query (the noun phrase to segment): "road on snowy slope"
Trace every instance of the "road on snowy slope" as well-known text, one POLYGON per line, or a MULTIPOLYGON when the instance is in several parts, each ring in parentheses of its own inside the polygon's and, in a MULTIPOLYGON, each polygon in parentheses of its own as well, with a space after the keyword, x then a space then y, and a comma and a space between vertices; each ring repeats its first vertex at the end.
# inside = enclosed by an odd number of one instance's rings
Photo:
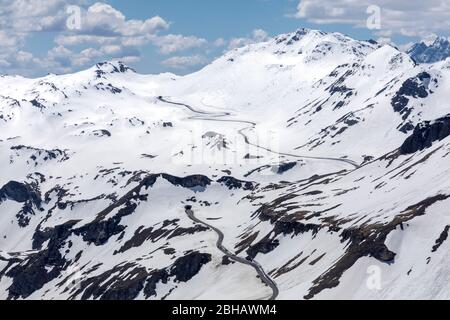
POLYGON ((249 126, 242 129, 237 132, 243 137, 246 144, 250 145, 274 154, 291 157, 298 158, 307 159, 322 160, 339 162, 348 164, 357 169, 361 166, 355 162, 351 160, 341 158, 308 156, 274 151, 269 148, 252 143, 247 135, 245 135, 244 131, 254 128, 258 125, 254 122, 244 120, 224 119, 219 119, 223 117, 231 116, 231 113, 225 112, 211 113, 213 112, 200 111, 189 105, 188 104, 170 101, 162 97, 158 97, 158 101, 159 100, 165 103, 184 107, 200 116, 191 117, 190 119, 209 121, 227 122, 247 124, 249 126))
POLYGON ((257 261, 253 260, 248 260, 231 253, 228 249, 223 246, 224 235, 222 231, 215 227, 197 218, 194 213, 191 207, 187 206, 185 209, 187 215, 193 222, 201 224, 211 229, 217 233, 218 237, 217 241, 216 246, 220 251, 232 260, 237 262, 243 264, 253 267, 256 271, 261 279, 267 286, 271 288, 272 292, 273 292, 269 300, 275 300, 279 294, 279 290, 276 284, 266 273, 262 267, 257 261))
MULTIPOLYGON (((233 114, 226 112, 212 112, 200 111, 189 105, 184 103, 170 101, 161 96, 157 98, 158 100, 165 103, 183 107, 198 115, 189 118, 195 120, 214 121, 246 124, 248 126, 238 131, 239 134, 243 137, 246 144, 259 148, 266 151, 280 155, 291 157, 308 159, 323 160, 339 162, 348 164, 357 169, 360 167, 357 163, 347 159, 327 157, 318 157, 298 155, 294 154, 277 152, 266 147, 251 143, 249 137, 245 135, 244 131, 255 128, 257 124, 254 122, 245 120, 227 119, 221 119, 221 118, 230 116, 233 114)), ((279 290, 275 282, 266 273, 262 266, 256 260, 248 260, 232 253, 223 246, 224 235, 222 231, 215 227, 197 218, 192 210, 192 207, 188 206, 185 209, 187 215, 193 222, 201 224, 211 229, 217 233, 218 237, 216 247, 227 256, 234 261, 253 267, 256 271, 264 283, 271 288, 273 292, 269 300, 275 300, 279 294, 279 290)))

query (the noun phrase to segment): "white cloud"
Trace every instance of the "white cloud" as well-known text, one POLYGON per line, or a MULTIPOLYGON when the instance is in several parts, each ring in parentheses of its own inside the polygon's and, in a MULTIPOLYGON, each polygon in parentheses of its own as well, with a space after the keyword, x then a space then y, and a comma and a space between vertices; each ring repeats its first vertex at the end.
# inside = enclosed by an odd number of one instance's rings
POLYGON ((51 30, 62 24, 64 17, 61 9, 65 7, 65 2, 61 0, 3 0, 1 5, 2 7, 2 11, 0 11, 0 16, 4 28, 7 28, 15 32, 25 32, 51 30))
POLYGON ((190 67, 207 64, 208 60, 204 57, 199 55, 194 55, 192 56, 178 56, 172 57, 163 61, 162 64, 171 68, 176 69, 186 69, 190 67))
POLYGON ((222 47, 226 45, 227 44, 226 40, 222 38, 219 38, 215 40, 213 44, 214 44, 214 46, 218 47, 222 47))
POLYGON ((108 45, 101 48, 102 52, 103 52, 107 55, 115 55, 121 52, 122 48, 121 46, 117 45, 108 45))
POLYGON ((170 54, 176 52, 190 49, 194 48, 198 48, 208 43, 204 38, 198 38, 194 36, 187 36, 170 34, 168 35, 160 36, 152 38, 151 42, 158 47, 161 53, 166 54, 170 54))
POLYGON ((430 34, 428 35, 424 36, 422 40, 425 44, 430 45, 434 43, 438 36, 435 34, 430 34))
POLYGON ((381 12, 381 29, 378 34, 381 36, 390 36, 394 34, 399 34, 407 36, 425 36, 428 34, 442 31, 447 32, 450 28, 450 0, 430 0, 426 1, 412 0, 399 0, 395 1, 381 0, 301 0, 298 5, 295 17, 310 22, 318 24, 331 24, 340 23, 352 25, 356 27, 365 28, 368 17, 367 8, 372 5, 380 6, 381 12))
POLYGON ((34 57, 32 53, 23 51, 20 51, 17 54, 16 59, 19 63, 20 62, 24 63, 32 61, 34 57))
POLYGON ((59 45, 68 46, 73 46, 87 44, 96 44, 101 45, 112 44, 117 41, 116 37, 99 36, 91 35, 60 35, 55 38, 55 43, 59 45))
POLYGON ((396 46, 400 49, 398 50, 405 52, 411 48, 416 42, 410 42, 400 45, 396 46))
POLYGON ((267 32, 261 29, 254 29, 250 37, 248 37, 234 38, 230 40, 228 47, 230 49, 238 48, 247 45, 251 44, 265 41, 269 40, 269 37, 267 32))
POLYGON ((17 47, 23 45, 23 36, 17 35, 8 34, 7 32, 0 30, 0 45, 1 43, 0 49, 12 48, 17 47))
POLYGON ((254 40, 259 42, 268 40, 269 38, 268 33, 265 31, 261 29, 257 29, 253 31, 252 34, 254 40))
POLYGON ((121 12, 108 4, 91 0, 71 0, 69 4, 66 0, 0 0, 0 73, 19 73, 29 75, 40 74, 50 72, 60 73, 73 71, 94 64, 100 60, 119 59, 130 63, 139 61, 141 57, 140 51, 144 45, 154 45, 161 54, 168 54, 198 48, 207 44, 206 39, 176 34, 159 34, 170 27, 170 23, 158 15, 152 16, 147 19, 129 19, 121 12), (34 57, 32 53, 24 51, 26 40, 34 34, 50 30, 56 33, 54 40, 56 45, 44 56, 34 57), (80 19, 75 28, 68 28, 67 20, 73 12, 66 11, 70 4, 79 6, 80 19))
POLYGON ((119 11, 107 4, 103 3, 95 3, 86 10, 81 12, 80 27, 78 30, 72 30, 75 32, 81 34, 94 34, 98 36, 105 35, 128 36, 126 37, 154 34, 161 30, 169 29, 169 23, 162 18, 157 16, 144 20, 127 20, 125 16, 119 11))
POLYGON ((4 59, 0 59, 0 67, 9 67, 11 65, 8 61, 4 59))

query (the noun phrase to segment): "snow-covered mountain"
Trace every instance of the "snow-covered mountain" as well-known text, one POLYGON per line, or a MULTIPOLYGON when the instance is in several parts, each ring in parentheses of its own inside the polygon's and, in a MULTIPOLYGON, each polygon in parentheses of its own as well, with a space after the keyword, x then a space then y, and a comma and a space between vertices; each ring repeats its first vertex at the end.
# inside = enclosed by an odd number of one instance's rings
POLYGON ((408 49, 407 52, 417 63, 433 63, 444 60, 450 56, 450 43, 447 38, 443 37, 437 37, 432 43, 428 44, 424 42, 420 42, 415 44, 408 49))
POLYGON ((0 238, 0 297, 4 299, 427 299, 450 299, 450 257, 449 253, 450 157, 450 60, 419 66, 406 54, 391 46, 351 39, 341 34, 303 29, 229 52, 200 71, 183 77, 171 74, 141 75, 119 62, 104 62, 78 74, 52 75, 37 79, 8 76, 0 77, 0 238))

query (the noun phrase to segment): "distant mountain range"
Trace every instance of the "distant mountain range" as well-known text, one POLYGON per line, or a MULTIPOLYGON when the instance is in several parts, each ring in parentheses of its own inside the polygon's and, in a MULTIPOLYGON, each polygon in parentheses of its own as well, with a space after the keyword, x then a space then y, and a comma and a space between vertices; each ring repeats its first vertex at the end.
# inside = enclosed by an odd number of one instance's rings
POLYGON ((433 43, 429 44, 424 43, 426 42, 420 42, 413 45, 407 52, 412 58, 412 59, 418 63, 432 63, 444 60, 450 56, 450 43, 447 38, 443 37, 437 37, 433 43))

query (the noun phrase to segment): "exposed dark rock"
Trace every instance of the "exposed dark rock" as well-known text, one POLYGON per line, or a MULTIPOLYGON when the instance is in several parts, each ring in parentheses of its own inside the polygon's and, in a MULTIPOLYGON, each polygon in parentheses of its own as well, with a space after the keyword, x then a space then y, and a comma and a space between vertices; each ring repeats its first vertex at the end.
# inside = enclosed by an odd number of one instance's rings
POLYGON ((391 103, 394 111, 399 113, 404 116, 404 121, 408 117, 411 111, 407 106, 409 102, 410 98, 425 98, 429 95, 429 91, 428 86, 431 79, 431 75, 425 72, 423 72, 414 77, 406 80, 403 84, 399 90, 392 99, 391 103))
POLYGON ((282 174, 292 169, 293 168, 297 165, 297 162, 288 162, 290 163, 286 163, 279 165, 277 172, 277 174, 282 174))
POLYGON ((411 131, 414 130, 415 127, 414 126, 411 122, 407 122, 407 123, 400 125, 398 129, 399 131, 406 134, 411 131))
POLYGON ((106 243, 110 237, 121 233, 126 228, 120 224, 122 217, 132 214, 135 210, 139 201, 146 201, 147 199, 146 195, 141 195, 140 193, 142 189, 152 187, 156 181, 158 175, 149 175, 140 181, 139 185, 131 190, 122 197, 98 214, 96 219, 82 227, 75 230, 74 231, 76 235, 82 235, 84 240, 89 243, 93 243, 98 246, 106 243), (120 208, 117 214, 106 220, 103 219, 114 210, 120 208))
POLYGON ((144 282, 147 277, 147 270, 143 267, 135 267, 128 273, 126 279, 122 279, 116 276, 114 283, 111 285, 106 287, 104 292, 101 296, 100 300, 121 300, 125 301, 134 300, 142 290, 144 287, 144 282))
POLYGON ((167 248, 163 250, 164 254, 168 255, 172 255, 176 253, 176 250, 173 248, 167 248))
POLYGON ((223 256, 222 261, 222 265, 228 265, 233 264, 236 262, 232 260, 227 256, 223 256))
POLYGON ((194 188, 198 187, 205 188, 209 185, 211 184, 212 180, 211 181, 208 177, 201 175, 193 175, 182 178, 173 176, 168 174, 161 174, 161 177, 165 179, 174 185, 179 186, 181 186, 185 188, 194 188))
POLYGON ((107 130, 103 129, 99 130, 97 130, 93 131, 93 135, 100 137, 105 137, 103 136, 110 137, 111 137, 111 133, 107 130))
POLYGON ((279 246, 279 241, 275 239, 270 238, 270 234, 264 238, 260 241, 254 245, 250 246, 246 251, 250 260, 253 260, 259 253, 266 254, 271 252, 279 246))
POLYGON ((164 269, 162 270, 154 270, 154 271, 150 273, 150 275, 146 281, 146 284, 144 290, 145 297, 148 298, 152 297, 157 295, 156 288, 157 284, 161 282, 161 283, 165 284, 168 282, 169 276, 168 272, 164 269))
POLYGON ((115 62, 110 62, 106 61, 104 62, 96 63, 97 73, 104 74, 106 74, 106 70, 107 72, 112 74, 115 73, 125 73, 128 71, 135 72, 135 70, 128 66, 123 63, 123 62, 119 61, 115 62))
POLYGON ((10 181, 0 189, 0 199, 6 197, 12 200, 20 203, 24 203, 28 201, 33 202, 36 206, 40 206, 41 202, 41 198, 40 195, 35 188, 28 184, 21 183, 16 181, 10 181))
POLYGON ((41 103, 36 99, 31 100, 30 102, 33 106, 38 108, 41 109, 41 110, 46 108, 46 106, 41 103))
POLYGON ((64 261, 62 260, 58 260, 59 256, 50 256, 50 252, 47 250, 31 256, 25 263, 19 264, 10 269, 6 274, 8 277, 12 278, 12 285, 8 288, 9 294, 8 299, 12 299, 27 298, 34 292, 42 288, 45 284, 54 279, 59 275, 64 261), (51 265, 47 264, 50 260, 57 261, 57 268, 53 267, 49 272, 46 267, 51 265))
POLYGON ((175 262, 170 271, 170 276, 174 276, 176 281, 182 282, 186 282, 193 278, 201 269, 203 265, 208 264, 211 260, 211 255, 209 254, 196 252, 192 252, 187 255, 179 258, 175 262))
POLYGON ((246 181, 242 181, 230 176, 224 176, 217 181, 218 183, 225 184, 230 190, 234 189, 253 190, 254 190, 255 186, 253 182, 246 181))
POLYGON ((449 195, 440 194, 426 199, 406 208, 402 213, 398 215, 390 222, 386 224, 380 224, 370 225, 363 227, 346 229, 341 232, 342 242, 348 242, 347 251, 334 265, 323 274, 313 281, 314 285, 309 291, 309 293, 303 298, 310 299, 325 289, 333 288, 339 285, 340 279, 345 271, 349 269, 361 258, 367 256, 371 256, 384 263, 393 263, 396 254, 389 250, 385 244, 386 239, 389 234, 398 227, 419 216, 423 216, 428 208, 437 202, 443 201, 449 198, 449 195))
POLYGON ((35 207, 42 212, 41 205, 41 197, 38 186, 35 183, 27 184, 14 181, 10 181, 4 186, 0 190, 0 202, 7 199, 21 203, 23 203, 23 207, 21 209, 16 215, 17 220, 20 227, 25 227, 29 224, 31 217, 29 216, 35 215, 35 207))
POLYGON ((42 231, 38 228, 33 235, 33 239, 32 246, 34 250, 41 250, 44 243, 49 240, 53 239, 53 241, 59 240, 59 241, 67 239, 71 235, 71 231, 72 227, 78 223, 78 220, 72 220, 60 225, 53 228, 49 228, 42 231))
POLYGON ((75 296, 83 293, 81 300, 95 299, 106 300, 131 300, 135 299, 144 287, 148 274, 145 268, 132 263, 125 263, 127 264, 119 265, 108 271, 98 276, 87 278, 80 282, 80 288, 72 295, 75 296))
POLYGON ((422 42, 414 44, 407 52, 415 62, 420 63, 432 63, 443 60, 450 56, 450 43, 447 38, 443 37, 437 37, 432 44, 426 44, 422 42))
POLYGON ((277 199, 270 203, 262 205, 255 213, 261 221, 271 221, 269 222, 275 226, 273 230, 276 236, 281 234, 286 235, 297 235, 309 232, 316 234, 321 229, 321 225, 303 223, 301 220, 307 212, 304 212, 298 215, 287 215, 287 209, 280 211, 280 206, 283 202, 288 201, 296 197, 296 195, 287 195, 277 199))
POLYGON ((105 84, 101 82, 97 84, 94 87, 98 90, 104 91, 108 91, 112 93, 113 94, 117 94, 122 92, 122 89, 115 87, 111 84, 105 84))
POLYGON ((21 156, 26 155, 26 152, 31 153, 30 159, 34 161, 35 166, 39 164, 40 161, 47 161, 52 160, 65 161, 69 159, 69 157, 66 150, 62 150, 58 149, 48 150, 31 147, 29 146, 20 145, 16 146, 12 146, 10 149, 16 152, 17 157, 21 156))
POLYGON ((187 228, 179 227, 172 232, 167 238, 168 240, 173 238, 186 235, 190 235, 202 232, 208 231, 210 229, 202 225, 196 225, 193 227, 187 228))
POLYGON ((408 137, 400 148, 400 153, 404 155, 408 154, 412 154, 418 151, 428 148, 432 146, 433 142, 440 141, 444 139, 450 135, 450 115, 448 115, 432 122, 428 121, 418 124, 410 137, 408 137))
POLYGON ((244 157, 244 159, 248 160, 251 159, 260 159, 264 157, 260 156, 254 156, 250 154, 246 154, 244 157))
POLYGON ((439 237, 436 241, 435 244, 432 249, 432 252, 436 252, 439 248, 448 238, 448 234, 450 230, 450 225, 447 225, 444 229, 440 236, 439 237))
POLYGON ((290 235, 290 234, 297 235, 305 233, 312 232, 313 234, 317 234, 321 227, 319 225, 313 224, 306 224, 301 222, 294 219, 291 220, 280 220, 276 222, 275 223, 274 231, 276 235, 277 234, 290 235))
POLYGON ((12 283, 9 289, 9 299, 13 299, 26 298, 36 291, 40 289, 47 283, 58 277, 64 269, 66 265, 66 261, 61 254, 60 250, 71 233, 70 230, 76 222, 69 222, 63 225, 58 226, 51 230, 48 230, 42 233, 36 232, 33 242, 33 247, 37 249, 42 246, 43 242, 48 240, 47 248, 31 255, 27 257, 25 261, 16 265, 5 274, 12 279, 12 283))
POLYGON ((199 225, 191 228, 180 228, 177 224, 178 220, 166 220, 160 228, 156 228, 152 227, 148 228, 141 227, 136 230, 132 238, 125 242, 125 244, 117 251, 114 253, 121 253, 126 251, 132 248, 139 247, 146 241, 150 241, 155 242, 162 238, 170 239, 175 237, 193 233, 200 232, 208 230, 207 228, 199 225))
POLYGON ((127 201, 114 217, 106 220, 96 220, 74 231, 76 235, 82 235, 84 241, 90 243, 94 243, 96 246, 100 246, 104 244, 113 236, 121 233, 126 227, 119 224, 122 218, 122 217, 130 215, 134 212, 138 204, 127 201))
POLYGON ((309 265, 313 266, 319 262, 319 261, 323 259, 323 257, 327 254, 325 253, 323 254, 309 263, 309 265))

